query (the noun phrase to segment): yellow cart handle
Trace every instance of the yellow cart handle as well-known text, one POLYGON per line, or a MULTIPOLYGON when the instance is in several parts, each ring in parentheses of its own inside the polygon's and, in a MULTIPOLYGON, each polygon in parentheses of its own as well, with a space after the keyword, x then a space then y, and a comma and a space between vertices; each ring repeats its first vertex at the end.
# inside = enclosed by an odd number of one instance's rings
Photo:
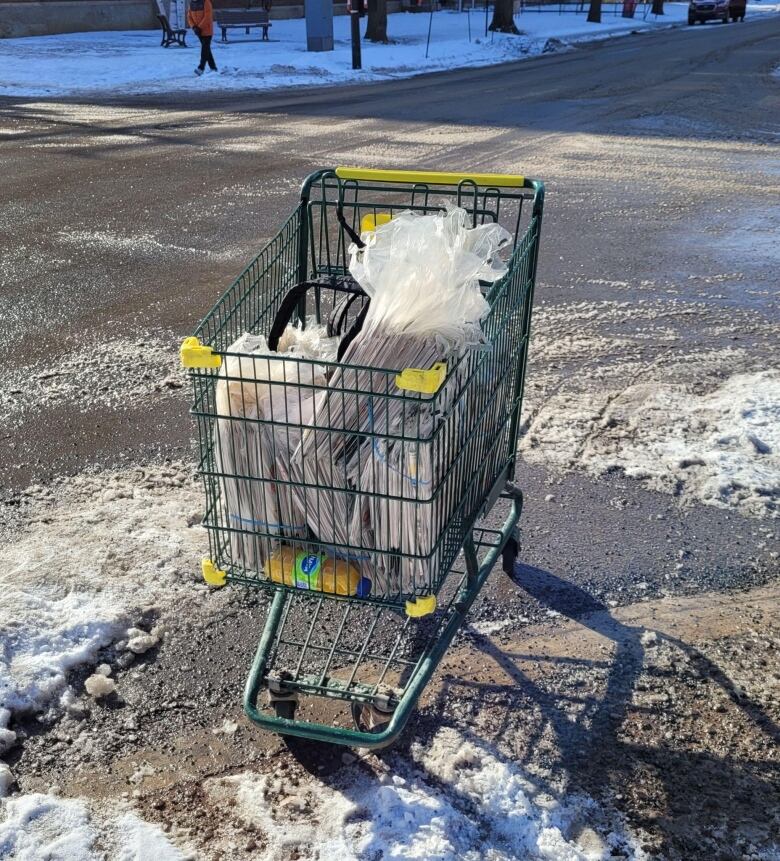
POLYGON ((478 186, 499 187, 524 187, 526 177, 519 175, 491 174, 447 172, 400 170, 390 170, 344 167, 338 167, 335 172, 338 179, 347 180, 401 183, 419 183, 445 185, 457 185, 464 181, 473 182, 478 186))

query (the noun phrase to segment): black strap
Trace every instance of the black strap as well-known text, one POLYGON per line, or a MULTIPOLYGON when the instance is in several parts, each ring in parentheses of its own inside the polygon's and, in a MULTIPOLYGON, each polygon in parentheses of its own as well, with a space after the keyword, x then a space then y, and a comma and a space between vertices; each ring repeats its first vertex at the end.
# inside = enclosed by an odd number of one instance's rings
POLYGON ((333 309, 329 318, 327 328, 327 333, 329 337, 333 337, 343 334, 342 329, 350 308, 354 301, 362 295, 356 292, 342 298, 333 309))
MULTIPOLYGON (((290 289, 282 301, 270 329, 268 337, 268 347, 272 352, 276 352, 280 338, 293 316, 298 307, 300 301, 310 288, 329 289, 347 294, 351 294, 350 301, 360 296, 365 297, 365 293, 358 283, 351 278, 301 282, 290 289)), ((346 336, 347 344, 342 348, 344 341, 339 347, 339 359, 348 345, 360 330, 368 308, 369 302, 367 298, 365 304, 346 336)))
POLYGON ((305 295, 310 286, 312 286, 311 282, 303 282, 296 285, 287 293, 282 302, 271 327, 268 338, 268 347, 272 352, 276 352, 280 338, 292 317, 300 299, 305 295))
POLYGON ((343 229, 358 248, 364 248, 365 244, 360 237, 349 224, 348 224, 344 215, 342 203, 339 202, 336 210, 337 220, 343 229))
POLYGON ((337 360, 341 361, 347 349, 361 330, 370 306, 370 299, 367 299, 363 307, 345 337, 340 341, 337 353, 337 360))

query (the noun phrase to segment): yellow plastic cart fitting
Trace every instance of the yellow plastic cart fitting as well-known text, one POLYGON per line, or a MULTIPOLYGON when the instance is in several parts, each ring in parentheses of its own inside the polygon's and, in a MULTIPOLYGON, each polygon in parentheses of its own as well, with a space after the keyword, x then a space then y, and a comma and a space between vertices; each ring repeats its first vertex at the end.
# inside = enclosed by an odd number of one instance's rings
POLYGON ((434 612, 437 606, 437 600, 435 595, 429 595, 427 596, 418 596, 412 601, 407 601, 405 607, 406 614, 411 617, 417 618, 425 616, 434 612))
POLYGON ((202 573, 205 580, 208 585, 216 587, 223 587, 226 583, 226 572, 217 568, 211 560, 203 558, 202 563, 202 573))
POLYGON ((429 370, 412 368, 406 368, 396 376, 396 386, 402 389, 429 394, 434 394, 440 388, 446 377, 447 371, 447 364, 442 362, 433 365, 429 370))
POLYGON ((184 368, 195 368, 199 369, 216 368, 220 368, 222 361, 222 357, 214 353, 211 347, 202 345, 196 337, 187 337, 182 343, 180 350, 181 363, 184 368))

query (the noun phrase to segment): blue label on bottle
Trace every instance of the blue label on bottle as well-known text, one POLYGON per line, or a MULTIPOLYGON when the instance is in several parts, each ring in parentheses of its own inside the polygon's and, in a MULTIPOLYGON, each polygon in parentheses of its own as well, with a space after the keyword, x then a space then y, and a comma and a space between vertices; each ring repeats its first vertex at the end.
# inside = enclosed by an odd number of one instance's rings
POLYGON ((320 560, 318 556, 314 555, 306 555, 300 562, 300 569, 303 574, 310 575, 315 572, 316 572, 320 564, 320 560))
POLYGON ((318 590, 319 588, 319 575, 321 568, 321 561, 319 556, 312 554, 299 554, 296 558, 295 577, 295 584, 297 588, 318 590))

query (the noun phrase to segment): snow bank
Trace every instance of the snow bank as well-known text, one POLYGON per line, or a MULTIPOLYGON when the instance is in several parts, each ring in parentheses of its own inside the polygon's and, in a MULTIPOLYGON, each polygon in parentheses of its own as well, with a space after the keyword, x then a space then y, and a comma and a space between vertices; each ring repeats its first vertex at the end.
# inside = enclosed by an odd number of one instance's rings
POLYGON ((64 689, 66 672, 77 666, 94 662, 99 649, 120 638, 143 609, 161 608, 197 598, 192 579, 205 547, 205 532, 197 524, 203 501, 183 467, 178 466, 89 474, 63 479, 53 490, 33 486, 23 498, 22 512, 28 524, 18 536, 1 546, 0 588, 4 610, 0 624, 0 710, 44 710, 64 689))
POLYGON ((0 849, 3 858, 12 858, 21 861, 38 861, 45 858, 54 861, 104 861, 108 856, 113 861, 184 861, 192 856, 175 847, 158 827, 145 822, 129 811, 119 816, 103 816, 89 808, 85 801, 59 798, 55 796, 35 793, 16 797, 3 802, 4 819, 0 824, 0 849))
POLYGON ((289 788, 281 777, 248 773, 208 781, 204 788, 215 804, 233 804, 235 815, 265 832, 267 849, 256 856, 263 861, 280 858, 293 851, 308 859, 365 859, 370 858, 425 859, 429 861, 509 861, 516 858, 567 861, 602 858, 614 847, 622 849, 626 858, 644 858, 631 841, 610 831, 603 841, 592 841, 593 831, 583 825, 601 813, 591 800, 573 797, 561 802, 540 792, 518 767, 489 749, 465 740, 452 729, 441 729, 428 749, 415 744, 411 766, 397 756, 388 758, 389 770, 376 776, 365 768, 347 771, 350 781, 337 789, 314 783, 289 788), (589 846, 578 844, 578 835, 587 829, 589 846))
POLYGON ((646 379, 618 389, 563 391, 548 398, 537 413, 520 445, 526 460, 580 467, 597 474, 617 470, 646 483, 650 488, 713 505, 730 506, 751 515, 776 515, 780 508, 780 371, 768 370, 763 372, 736 374, 712 390, 702 392, 697 385, 646 379))
MULTIPOLYGON (((78 94, 111 94, 240 89, 262 90, 300 85, 321 85, 390 79, 450 68, 484 66, 536 55, 549 50, 565 50, 569 44, 684 22, 688 13, 686 3, 665 3, 665 16, 642 18, 642 7, 634 20, 605 13, 601 24, 588 24, 583 13, 529 12, 515 16, 523 35, 485 34, 483 12, 438 12, 433 17, 429 56, 425 58, 429 16, 424 14, 390 14, 388 32, 393 42, 388 45, 363 44, 363 71, 351 70, 350 23, 346 15, 334 19, 335 51, 311 54, 305 50, 305 22, 301 20, 273 20, 271 41, 264 43, 231 30, 229 43, 214 42, 214 54, 220 72, 197 79, 192 72, 199 58, 190 34, 191 48, 160 48, 158 32, 97 32, 3 40, 3 63, 0 69, 0 96, 70 96, 78 94)), ((776 7, 750 6, 748 15, 776 7)))

